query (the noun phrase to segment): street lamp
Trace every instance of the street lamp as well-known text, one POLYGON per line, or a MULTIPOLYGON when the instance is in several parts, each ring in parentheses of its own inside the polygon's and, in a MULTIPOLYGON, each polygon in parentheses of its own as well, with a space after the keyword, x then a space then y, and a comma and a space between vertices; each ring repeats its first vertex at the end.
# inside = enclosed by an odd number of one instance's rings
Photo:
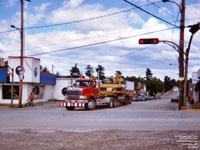
MULTIPOLYGON (((22 24, 22 28, 20 29, 15 26, 16 25, 11 25, 11 27, 16 29, 20 32, 21 42, 20 58, 20 69, 19 76, 22 74, 20 73, 24 71, 23 68, 23 22, 22 24)), ((23 86, 23 77, 20 77, 19 90, 19 108, 23 107, 22 106, 22 100, 23 86)))
POLYGON ((171 66, 175 66, 173 65, 178 66, 178 64, 174 64, 170 63, 169 65, 171 66))
POLYGON ((181 6, 177 3, 175 1, 165 0, 161 0, 164 2, 170 2, 176 4, 179 8, 181 13, 180 28, 180 32, 179 49, 179 88, 180 92, 179 99, 179 110, 180 110, 185 107, 184 102, 184 81, 183 83, 184 79, 184 36, 185 20, 185 0, 182 0, 182 2, 181 6))

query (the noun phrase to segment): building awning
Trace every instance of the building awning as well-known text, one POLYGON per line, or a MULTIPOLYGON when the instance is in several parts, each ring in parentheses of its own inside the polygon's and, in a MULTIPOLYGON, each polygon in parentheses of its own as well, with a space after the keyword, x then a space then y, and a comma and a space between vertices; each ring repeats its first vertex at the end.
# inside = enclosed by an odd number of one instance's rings
POLYGON ((49 73, 45 72, 40 72, 40 83, 43 84, 51 84, 55 85, 56 83, 56 75, 54 74, 49 73))
POLYGON ((8 69, 6 68, 0 68, 0 82, 4 82, 3 83, 7 82, 7 77, 8 69))

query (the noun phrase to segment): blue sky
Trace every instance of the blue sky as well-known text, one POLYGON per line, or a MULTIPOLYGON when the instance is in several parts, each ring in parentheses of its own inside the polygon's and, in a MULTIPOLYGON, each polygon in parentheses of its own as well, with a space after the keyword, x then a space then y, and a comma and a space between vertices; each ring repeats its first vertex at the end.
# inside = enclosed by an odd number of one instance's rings
MULTIPOLYGON (((115 71, 120 70, 126 76, 145 76, 146 68, 150 68, 154 76, 158 77, 163 80, 166 75, 178 79, 178 54, 170 47, 161 43, 157 45, 138 45, 139 38, 149 38, 156 37, 162 40, 168 40, 179 43, 179 29, 175 29, 170 25, 151 16, 137 9, 133 9, 126 12, 122 12, 130 9, 134 7, 122 0, 33 0, 30 3, 25 1, 24 10, 24 21, 25 27, 41 27, 37 28, 25 29, 25 56, 33 56, 41 59, 41 65, 46 66, 51 70, 52 63, 55 66, 54 73, 58 72, 64 75, 69 74, 69 71, 76 62, 82 73, 85 73, 85 69, 88 64, 95 68, 100 64, 105 68, 105 73, 107 76, 114 75, 115 71), (63 23, 75 22, 73 21, 80 21, 80 22, 61 25, 63 23), (58 26, 46 27, 41 26, 54 25, 58 23, 58 26), (99 44, 106 41, 113 41, 102 44, 99 44), (110 15, 118 12, 121 12, 115 15, 110 15), (100 18, 95 17, 107 16, 100 18), (94 46, 84 46, 85 45, 92 45, 94 46), (58 52, 52 51, 63 50, 58 52), (92 44, 97 43, 97 46, 92 44), (124 38, 123 40, 117 40, 124 38)), ((11 30, 10 25, 13 24, 20 28, 20 0, 1 0, 0 3, 0 53, 1 57, 8 58, 8 56, 20 56, 20 42, 19 31, 14 31, 5 33, 1 33, 2 32, 11 30)), ((179 25, 180 15, 178 7, 172 3, 164 3, 158 0, 131 0, 129 1, 156 15, 164 19, 173 24, 179 25), (156 1, 155 5, 149 4, 156 1)), ((186 0, 186 25, 195 24, 200 21, 200 0, 186 0)), ((190 56, 189 77, 191 77, 191 73, 197 71, 200 65, 200 58, 199 48, 200 36, 198 31, 193 40, 190 56)), ((185 50, 190 36, 191 35, 187 27, 185 30, 185 50)), ((180 4, 180 0, 175 1, 180 4)))

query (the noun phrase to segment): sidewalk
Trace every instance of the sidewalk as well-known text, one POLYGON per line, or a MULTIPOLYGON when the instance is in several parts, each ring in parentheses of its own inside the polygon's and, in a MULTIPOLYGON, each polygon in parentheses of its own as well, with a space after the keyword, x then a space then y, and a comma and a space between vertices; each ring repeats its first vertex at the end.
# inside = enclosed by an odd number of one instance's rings
POLYGON ((59 106, 60 102, 60 101, 54 100, 56 101, 52 101, 42 102, 34 103, 33 106, 24 106, 21 108, 18 107, 18 105, 13 105, 13 107, 12 107, 9 105, 0 105, 0 108, 5 109, 9 109, 7 108, 12 109, 18 109, 16 108, 22 109, 26 109, 24 108, 29 109, 34 109, 41 108, 39 109, 44 108, 52 108, 61 107, 59 106))
POLYGON ((190 104, 187 100, 186 109, 182 109, 181 111, 200 111, 200 108, 194 108, 194 104, 190 104))

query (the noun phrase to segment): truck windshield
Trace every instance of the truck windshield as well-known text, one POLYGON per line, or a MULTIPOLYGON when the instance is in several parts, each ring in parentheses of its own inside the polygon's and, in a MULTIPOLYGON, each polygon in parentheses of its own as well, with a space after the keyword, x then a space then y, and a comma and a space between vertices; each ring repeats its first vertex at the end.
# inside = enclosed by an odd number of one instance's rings
POLYGON ((76 81, 74 85, 76 87, 90 87, 92 83, 90 82, 92 81, 76 81))

